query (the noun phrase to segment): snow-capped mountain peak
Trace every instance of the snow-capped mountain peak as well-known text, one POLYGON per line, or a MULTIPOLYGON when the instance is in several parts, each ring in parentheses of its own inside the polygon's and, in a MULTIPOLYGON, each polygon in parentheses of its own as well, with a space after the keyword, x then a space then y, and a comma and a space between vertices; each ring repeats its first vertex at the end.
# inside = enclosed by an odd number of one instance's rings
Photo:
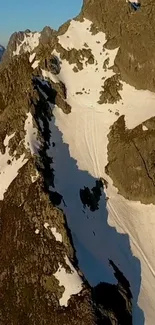
MULTIPOLYGON (((3 127, 0 131, 0 175, 2 208, 0 204, 3 229, 2 253, 6 251, 5 241, 7 237, 5 229, 13 222, 17 225, 8 238, 12 238, 15 248, 4 254, 1 265, 8 267, 6 256, 10 256, 10 261, 16 261, 16 268, 11 271, 11 279, 18 273, 17 280, 24 277, 34 301, 39 301, 39 309, 31 310, 21 292, 23 282, 17 287, 18 297, 22 308, 17 308, 18 314, 22 309, 27 315, 27 307, 33 317, 43 317, 45 324, 90 324, 153 325, 155 314, 154 308, 155 264, 154 258, 155 246, 154 236, 155 228, 154 216, 155 212, 154 141, 155 132, 154 121, 155 90, 154 77, 154 25, 149 26, 154 21, 155 13, 152 3, 148 4, 151 10, 140 4, 136 10, 131 5, 131 1, 85 0, 79 16, 63 25, 57 32, 47 27, 40 33, 28 31, 13 36, 10 40, 0 77, 0 122, 3 127), (25 257, 18 255, 23 244, 25 249, 25 257), (9 68, 4 63, 9 59, 9 68), (30 277, 26 274, 27 266, 29 271, 30 277), (11 220, 6 223, 4 216, 11 220), (12 215, 7 209, 9 204, 12 215), (26 250, 28 242, 31 248, 26 250), (16 242, 20 248, 17 252, 16 242), (47 308, 46 316, 43 311, 47 308), (51 322, 51 308, 53 313, 51 322), (33 260, 29 265, 28 260, 33 260)), ((9 321, 10 305, 7 301, 7 316, 9 321)), ((7 284, 3 267, 1 271, 7 284)), ((16 282, 13 286, 16 292, 16 282)))

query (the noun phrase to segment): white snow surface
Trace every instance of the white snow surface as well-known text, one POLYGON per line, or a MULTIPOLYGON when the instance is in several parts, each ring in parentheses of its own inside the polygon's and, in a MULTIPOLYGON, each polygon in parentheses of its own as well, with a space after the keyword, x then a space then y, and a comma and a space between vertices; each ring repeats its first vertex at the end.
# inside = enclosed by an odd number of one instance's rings
POLYGON ((18 55, 19 55, 21 50, 22 48, 24 52, 28 52, 30 53, 39 45, 39 41, 41 34, 37 32, 33 33, 31 32, 24 34, 24 38, 22 42, 21 40, 17 46, 15 51, 13 51, 13 56, 18 55))
POLYGON ((143 131, 147 131, 149 129, 144 125, 142 125, 142 127, 143 131))
POLYGON ((57 230, 55 227, 52 227, 50 228, 52 233, 54 236, 56 240, 57 241, 62 242, 62 236, 57 230))
POLYGON ((57 241, 61 242, 62 244, 62 235, 57 231, 56 227, 53 227, 49 228, 50 226, 48 222, 46 222, 44 223, 44 227, 46 230, 50 229, 56 240, 57 241))
POLYGON ((35 69, 38 67, 40 60, 35 60, 32 65, 32 68, 35 69))
POLYGON ((82 280, 73 266, 69 260, 67 256, 65 256, 65 261, 66 263, 70 268, 71 273, 68 273, 64 267, 59 263, 59 267, 56 273, 54 274, 53 274, 60 284, 60 286, 63 286, 65 290, 62 296, 59 300, 60 306, 64 306, 66 307, 68 306, 68 302, 72 295, 74 295, 79 294, 83 287, 82 286, 82 280))
POLYGON ((37 138, 38 133, 36 128, 34 128, 33 123, 33 118, 31 112, 27 113, 27 118, 25 122, 25 126, 24 128, 26 132, 25 141, 25 145, 26 149, 30 149, 31 153, 34 154, 38 154, 38 149, 39 151, 40 144, 37 138))
MULTIPOLYGON (((99 104, 98 102, 104 81, 115 73, 110 69, 113 65, 118 49, 101 51, 106 41, 105 34, 100 32, 93 36, 90 31, 91 22, 85 19, 84 22, 72 21, 67 32, 59 37, 59 41, 66 50, 73 48, 81 49, 86 42, 94 55, 98 65, 85 65, 84 69, 75 74, 73 70, 74 64, 70 65, 66 60, 62 60, 61 71, 57 78, 65 84, 67 89, 67 101, 72 107, 71 113, 66 115, 57 105, 54 110, 55 121, 50 121, 50 127, 52 132, 51 145, 47 151, 48 155, 53 157, 54 162, 52 166, 55 172, 55 188, 63 197, 65 204, 60 204, 67 216, 68 224, 71 230, 79 261, 80 267, 91 284, 103 281, 108 281, 112 283, 117 283, 112 270, 109 266, 109 258, 118 266, 130 283, 133 296, 133 319, 134 325, 154 325, 155 313, 155 240, 155 206, 151 204, 147 206, 138 202, 128 201, 119 194, 112 181, 105 173, 105 167, 108 162, 107 156, 108 134, 111 126, 118 118, 115 112, 125 116, 126 127, 132 129, 154 115, 155 95, 149 91, 138 90, 122 81, 123 88, 120 93, 122 99, 117 104, 99 104), (108 187, 103 194, 97 211, 91 212, 88 207, 84 209, 78 192, 86 186, 92 188, 95 184, 95 180, 102 177, 108 181, 108 187), (109 64, 105 72, 103 68, 103 61, 109 57, 109 64), (82 92, 83 87, 89 94, 82 92), (105 195, 109 198, 106 204, 105 195), (81 90, 83 95, 77 95, 81 90), (56 147, 51 146, 53 141, 56 147)), ((58 275, 64 274, 60 266, 58 275)), ((59 57, 59 53, 54 50, 53 54, 59 57)), ((51 80, 56 77, 49 74, 51 80)), ((42 75, 47 78, 47 73, 42 75)))
POLYGON ((126 0, 126 2, 134 3, 138 4, 139 2, 139 0, 126 0))
POLYGON ((44 228, 47 229, 48 229, 50 225, 48 224, 50 223, 45 222, 44 224, 44 228))
POLYGON ((4 196, 4 194, 13 180, 15 179, 18 174, 19 169, 27 162, 27 159, 25 159, 25 154, 22 154, 19 159, 16 159, 14 155, 15 154, 14 152, 13 156, 10 156, 9 151, 9 143, 10 139, 14 137, 15 133, 13 133, 13 134, 9 136, 7 134, 4 140, 4 144, 6 147, 5 155, 0 153, 0 200, 3 200, 4 196), (11 162, 11 164, 6 163, 10 160, 11 162))
POLYGON ((35 51, 34 53, 30 54, 29 59, 30 64, 34 59, 36 55, 35 51))

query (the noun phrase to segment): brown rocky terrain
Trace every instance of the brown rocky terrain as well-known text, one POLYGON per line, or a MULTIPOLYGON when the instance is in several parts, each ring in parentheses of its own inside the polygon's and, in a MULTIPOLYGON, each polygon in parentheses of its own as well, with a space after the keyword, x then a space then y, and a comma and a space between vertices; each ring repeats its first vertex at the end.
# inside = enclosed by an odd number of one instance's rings
POLYGON ((113 0, 109 2, 108 0, 103 1, 101 0, 96 1, 92 0, 84 0, 82 11, 79 17, 80 20, 84 17, 90 19, 93 23, 93 28, 105 32, 107 36, 107 41, 106 48, 113 48, 120 47, 115 62, 115 64, 119 70, 122 79, 133 85, 138 89, 148 89, 154 91, 155 89, 154 77, 155 73, 155 60, 154 47, 155 27, 154 23, 155 13, 155 8, 152 0, 141 1, 141 9, 135 12, 124 0, 113 0))
POLYGON ((0 269, 0 324, 2 325, 10 323, 14 325, 23 324, 70 324, 96 324, 96 318, 91 295, 91 290, 87 283, 83 284, 83 290, 79 296, 73 296, 67 308, 60 307, 58 301, 65 289, 59 283, 53 275, 57 270, 60 262, 66 268, 67 272, 71 272, 70 268, 66 263, 64 257, 67 256, 76 268, 76 260, 71 238, 63 213, 53 205, 52 200, 46 190, 43 171, 34 183, 30 177, 36 174, 38 167, 36 159, 26 152, 23 144, 20 144, 25 135, 24 128, 26 113, 30 109, 35 115, 35 105, 39 99, 33 84, 32 76, 28 58, 23 56, 20 60, 16 59, 12 60, 7 68, 3 69, 0 74, 1 84, 1 92, 4 102, 1 106, 1 113, 0 117, 1 125, 1 152, 5 155, 5 148, 3 144, 5 136, 11 134, 15 131, 16 135, 9 141, 9 146, 10 156, 14 158, 14 151, 16 150, 19 156, 25 152, 28 159, 26 164, 20 170, 17 177, 10 185, 4 196, 4 200, 0 202, 0 219, 1 235, 0 244, 1 248, 0 269), (51 231, 44 226, 48 223, 49 227, 56 226, 62 236, 63 242, 61 243, 57 242, 51 231), (16 74, 13 78, 12 73, 16 74))
POLYGON ((5 195, 4 201, 1 205, 1 237, 0 244, 1 248, 0 269, 0 276, 1 280, 0 289, 0 324, 50 324, 96 324, 91 297, 91 291, 88 285, 83 285, 83 289, 79 296, 73 296, 67 308, 59 307, 59 301, 64 289, 53 275, 57 270, 60 262, 70 273, 71 271, 63 258, 66 254, 74 264, 74 251, 70 241, 64 216, 62 212, 53 206, 43 188, 43 181, 40 177, 33 185, 31 181, 30 173, 34 167, 34 160, 29 160, 27 164, 21 169, 19 174, 15 181, 11 185, 5 195), (49 229, 44 226, 46 221, 51 226, 55 225, 62 235, 63 243, 57 242, 49 229), (39 234, 35 234, 35 229, 39 229, 39 234), (13 199, 13 193, 17 194, 13 199))
POLYGON ((10 38, 7 48, 7 52, 6 50, 3 56, 3 61, 2 59, 3 63, 5 61, 10 61, 8 60, 12 58, 13 51, 15 51, 18 44, 23 41, 24 37, 24 35, 30 32, 30 30, 28 29, 24 32, 22 31, 13 33, 11 37, 10 38))
POLYGON ((142 203, 146 204, 155 203, 155 171, 154 167, 155 157, 155 147, 154 143, 155 131, 155 121, 154 117, 143 124, 147 128, 143 132, 142 125, 140 125, 133 130, 129 130, 125 128, 125 123, 124 118, 122 115, 113 126, 111 130, 109 135, 108 156, 109 163, 108 164, 106 170, 113 180, 115 185, 118 189, 120 193, 126 198, 130 200, 136 201, 140 200, 142 203), (124 167, 125 165, 125 173, 121 173, 124 167))

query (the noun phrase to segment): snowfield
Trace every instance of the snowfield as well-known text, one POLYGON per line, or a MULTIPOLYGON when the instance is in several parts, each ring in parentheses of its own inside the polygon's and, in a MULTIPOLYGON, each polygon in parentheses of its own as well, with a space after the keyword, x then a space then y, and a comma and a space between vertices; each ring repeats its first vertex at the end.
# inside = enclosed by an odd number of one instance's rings
MULTIPOLYGON (((103 50, 103 46, 106 42, 105 34, 101 32, 95 35, 90 33, 91 22, 87 20, 80 22, 73 20, 70 24, 68 31, 59 37, 59 43, 67 50, 74 48, 81 49, 85 47, 85 41, 95 57, 95 63, 90 65, 84 62, 84 69, 75 73, 73 69, 75 64, 70 65, 66 60, 62 60, 60 75, 53 76, 48 72, 43 71, 43 76, 57 82, 61 81, 65 83, 68 95, 67 101, 72 107, 71 113, 67 115, 58 107, 54 108, 55 120, 50 121, 51 135, 51 145, 47 151, 48 156, 53 157, 54 162, 52 166, 55 171, 55 188, 63 197, 65 204, 61 202, 61 206, 65 212, 68 219, 68 224, 72 232, 80 267, 91 284, 95 284, 101 281, 108 281, 116 284, 112 269, 109 265, 109 259, 113 260, 130 283, 133 295, 134 325, 153 325, 155 317, 155 226, 155 205, 144 205, 139 202, 131 202, 119 195, 111 180, 105 173, 105 167, 107 163, 107 155, 108 135, 110 127, 119 117, 115 114, 125 115, 126 126, 131 129, 155 115, 154 111, 155 103, 155 95, 148 91, 137 90, 122 81, 121 100, 116 104, 99 104, 100 91, 105 80, 114 74, 112 67, 118 50, 103 50), (80 199, 79 190, 87 186, 91 189, 95 184, 95 180, 102 177, 109 183, 103 194, 97 211, 91 212, 88 207, 84 208, 80 199), (109 58, 107 69, 103 70, 103 62, 109 58), (52 146, 53 141, 56 147, 52 146), (83 92, 79 96, 78 92, 83 92)), ((58 52, 54 51, 54 55, 60 56, 58 52)), ((59 270, 60 276, 64 274, 59 270)), ((146 128, 142 129, 146 132, 146 128)))

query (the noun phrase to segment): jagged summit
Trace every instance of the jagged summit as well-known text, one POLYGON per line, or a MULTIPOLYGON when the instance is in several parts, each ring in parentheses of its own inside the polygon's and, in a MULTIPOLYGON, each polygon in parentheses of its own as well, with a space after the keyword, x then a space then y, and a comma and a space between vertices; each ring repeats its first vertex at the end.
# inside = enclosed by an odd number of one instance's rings
POLYGON ((3 58, 3 61, 10 61, 8 60, 12 58, 12 56, 16 54, 17 55, 27 51, 30 52, 31 48, 38 46, 39 42, 40 33, 35 32, 31 32, 28 28, 27 30, 13 33, 9 40, 5 54, 3 58), (18 51, 17 49, 18 47, 18 51))
POLYGON ((0 224, 2 235, 0 243, 1 251, 0 276, 3 280, 0 297, 0 321, 15 324, 33 324, 91 325, 152 325, 154 321, 154 310, 155 300, 154 289, 155 283, 154 238, 155 190, 154 151, 155 122, 154 107, 155 103, 154 82, 154 54, 153 47, 154 27, 151 27, 154 16, 154 5, 148 1, 135 12, 126 0, 96 1, 86 0, 83 5, 81 12, 76 18, 66 23, 57 31, 45 26, 42 32, 25 31, 14 34, 10 40, 0 72, 0 224))

